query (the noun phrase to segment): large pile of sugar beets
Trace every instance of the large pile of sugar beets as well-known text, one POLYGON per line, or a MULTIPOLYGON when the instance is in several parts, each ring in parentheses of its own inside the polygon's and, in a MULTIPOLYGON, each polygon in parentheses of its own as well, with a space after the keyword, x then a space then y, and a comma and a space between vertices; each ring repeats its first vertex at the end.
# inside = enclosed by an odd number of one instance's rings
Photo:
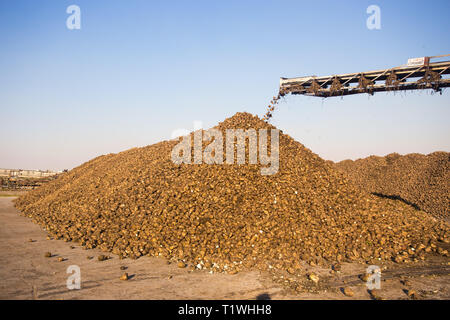
MULTIPOLYGON (((342 261, 392 260, 399 262, 426 259, 426 252, 438 252, 444 255, 449 254, 439 245, 449 241, 449 226, 402 202, 378 197, 360 191, 330 164, 287 135, 280 133, 280 169, 275 175, 261 175, 259 164, 173 164, 170 153, 178 140, 164 141, 153 145, 98 157, 72 170, 53 181, 17 199, 16 206, 25 214, 44 227, 53 237, 77 242, 88 248, 97 247, 123 257, 163 256, 172 261, 181 261, 203 268, 234 273, 244 269, 266 269, 269 265, 282 270, 296 270, 301 268, 301 261, 322 265, 342 261)), ((223 131, 232 128, 275 128, 249 113, 238 113, 219 124, 216 128, 223 131)))
POLYGON ((355 161, 349 160, 342 161, 336 164, 336 167, 344 172, 349 178, 353 182, 367 192, 377 194, 381 196, 396 198, 400 199, 418 208, 431 214, 436 217, 445 219, 450 217, 450 153, 444 152, 435 152, 428 155, 418 154, 408 154, 403 156, 396 153, 390 154, 385 157, 373 156, 355 161))

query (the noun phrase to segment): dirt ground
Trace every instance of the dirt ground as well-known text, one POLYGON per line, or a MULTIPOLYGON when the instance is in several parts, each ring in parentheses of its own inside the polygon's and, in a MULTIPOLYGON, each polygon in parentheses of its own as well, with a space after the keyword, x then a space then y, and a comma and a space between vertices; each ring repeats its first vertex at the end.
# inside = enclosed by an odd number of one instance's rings
MULTIPOLYGON (((47 240, 47 233, 13 207, 12 198, 3 196, 0 201, 0 299, 49 299, 53 300, 66 299, 371 299, 365 283, 357 277, 366 271, 367 265, 359 264, 343 264, 340 272, 332 274, 331 268, 327 269, 305 266, 305 274, 296 276, 274 274, 270 272, 242 272, 235 275, 221 274, 212 274, 205 270, 189 271, 168 263, 162 258, 145 257, 135 260, 126 259, 120 260, 116 255, 108 254, 112 258, 105 261, 98 261, 97 257, 104 253, 96 249, 86 250, 77 244, 56 240, 47 240), (81 273, 81 289, 68 290, 66 283, 68 277, 67 268, 72 265, 79 266, 81 273), (293 279, 304 289, 301 293, 288 289, 280 283, 293 279), (318 287, 307 278, 306 272, 316 272, 320 278, 318 287), (350 287, 354 293, 353 297, 347 297, 341 291, 343 287, 350 287), (125 271, 131 278, 127 281, 118 280, 125 271), (46 252, 52 252, 52 257, 48 258, 44 256, 46 252), (128 268, 124 271, 120 269, 121 265, 128 268), (60 256, 65 261, 57 261, 60 256)), ((415 289, 418 299, 450 299, 450 259, 436 256, 431 258, 425 263, 399 265, 391 263, 380 265, 382 270, 380 295, 386 299, 409 299, 406 289, 415 289), (405 285, 402 281, 406 279, 409 283, 405 285)))
POLYGON ((21 190, 0 190, 0 197, 14 197, 22 195, 26 193, 27 193, 27 191, 21 190))

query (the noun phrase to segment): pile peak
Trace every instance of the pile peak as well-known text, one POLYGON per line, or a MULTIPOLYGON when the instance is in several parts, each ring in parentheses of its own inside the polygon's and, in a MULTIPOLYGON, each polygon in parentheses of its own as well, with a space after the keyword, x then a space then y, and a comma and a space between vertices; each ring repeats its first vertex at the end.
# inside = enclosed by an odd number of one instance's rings
POLYGON ((217 128, 224 129, 266 129, 275 128, 257 116, 247 112, 238 112, 234 115, 226 119, 218 124, 217 128))

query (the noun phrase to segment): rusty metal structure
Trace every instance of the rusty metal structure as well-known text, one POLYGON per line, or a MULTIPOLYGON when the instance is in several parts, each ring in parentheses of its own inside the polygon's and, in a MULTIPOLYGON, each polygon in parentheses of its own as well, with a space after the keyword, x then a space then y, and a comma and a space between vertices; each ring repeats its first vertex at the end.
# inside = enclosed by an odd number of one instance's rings
POLYGON ((431 89, 437 92, 441 92, 442 88, 450 87, 450 60, 433 62, 433 60, 446 57, 450 57, 450 54, 436 56, 409 59, 407 64, 393 68, 373 71, 318 77, 313 76, 294 78, 281 78, 279 93, 281 97, 287 94, 296 94, 326 98, 327 97, 351 95, 363 93, 374 94, 375 92, 431 89))

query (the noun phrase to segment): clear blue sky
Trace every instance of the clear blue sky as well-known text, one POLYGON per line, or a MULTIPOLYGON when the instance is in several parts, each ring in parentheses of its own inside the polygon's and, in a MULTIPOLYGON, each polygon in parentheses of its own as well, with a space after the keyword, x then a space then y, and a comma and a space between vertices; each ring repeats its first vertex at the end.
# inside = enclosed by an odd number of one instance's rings
MULTIPOLYGON (((170 137, 173 130, 180 128, 192 129, 193 121, 200 120, 206 129, 241 110, 263 116, 270 98, 277 93, 280 76, 289 77, 357 72, 402 65, 408 58, 450 53, 450 1, 226 1, 88 1, 82 0, 60 1, 0 1, 0 168, 62 169, 74 167, 98 155, 151 144, 170 137), (381 7, 381 30, 367 30, 366 25, 366 9, 371 3, 381 7), (81 30, 66 29, 66 7, 76 3, 81 9, 81 30)), ((450 151, 450 90, 441 95, 419 92, 351 96, 326 100, 310 97, 287 97, 274 116, 272 123, 326 159, 335 160, 364 157, 373 154, 450 151)))

